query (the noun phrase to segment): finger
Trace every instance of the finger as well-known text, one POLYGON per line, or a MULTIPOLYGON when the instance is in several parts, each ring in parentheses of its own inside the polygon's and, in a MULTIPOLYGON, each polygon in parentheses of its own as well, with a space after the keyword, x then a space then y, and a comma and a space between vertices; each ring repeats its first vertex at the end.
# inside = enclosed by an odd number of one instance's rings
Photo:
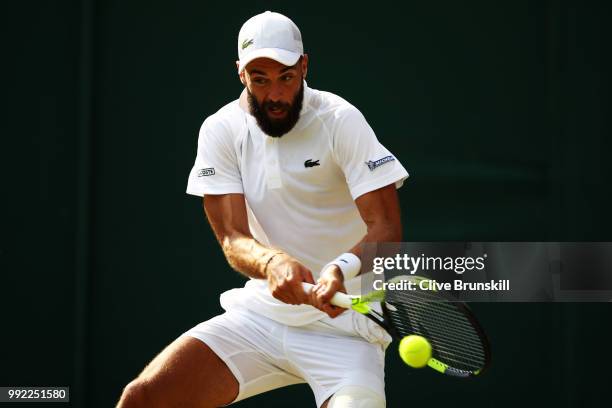
POLYGON ((304 303, 304 297, 306 297, 306 295, 301 287, 296 289, 296 287, 292 285, 291 286, 287 288, 285 293, 284 295, 287 300, 286 304, 287 303, 296 305, 304 303))
POLYGON ((315 284, 315 282, 312 274, 310 270, 305 270, 302 275, 303 281, 308 283, 315 284))
POLYGON ((323 298, 321 296, 324 290, 324 286, 320 283, 313 288, 312 295, 313 301, 315 306, 320 307, 324 302, 323 298))
POLYGON ((342 285, 337 282, 330 282, 325 285, 321 287, 321 288, 317 293, 320 298, 323 302, 329 302, 329 301, 337 291, 341 289, 342 285))
POLYGON ((317 303, 316 298, 316 286, 315 286, 307 293, 308 297, 308 303, 316 307, 317 303))
POLYGON ((317 301, 317 295, 318 291, 320 290, 321 284, 320 282, 316 283, 313 283, 313 285, 310 289, 308 293, 309 299, 311 300, 311 304, 313 304, 314 305, 317 301))
POLYGON ((276 299, 284 303, 291 304, 296 304, 294 299, 292 297, 288 296, 286 292, 279 289, 272 291, 272 296, 276 299))
POLYGON ((346 309, 336 307, 327 303, 328 304, 321 305, 323 306, 319 309, 321 310, 328 314, 331 318, 334 318, 343 313, 346 309))
POLYGON ((320 295, 316 297, 316 307, 317 307, 327 313, 329 313, 334 310, 335 310, 335 306, 331 305, 330 300, 325 298, 320 295))
POLYGON ((335 309, 327 313, 331 318, 335 318, 344 312, 347 309, 337 308, 339 309, 335 309))
POLYGON ((322 291, 324 290, 324 286, 320 283, 314 287, 312 292, 311 293, 311 297, 312 305, 320 309, 324 304, 328 303, 321 296, 322 291))
POLYGON ((318 300, 317 302, 316 296, 313 291, 309 295, 308 303, 313 306, 317 308, 319 307, 318 300))
POLYGON ((299 297, 296 295, 294 286, 292 281, 286 279, 280 283, 276 286, 272 293, 275 298, 285 303, 290 304, 298 304, 302 303, 299 297))
POLYGON ((290 282, 291 288, 291 297, 295 300, 296 304, 311 304, 310 298, 310 294, 306 293, 302 285, 302 281, 295 280, 290 282))
POLYGON ((285 272, 284 280, 282 282, 279 286, 286 300, 285 303, 294 304, 303 304, 307 296, 302 286, 301 274, 288 268, 285 272))

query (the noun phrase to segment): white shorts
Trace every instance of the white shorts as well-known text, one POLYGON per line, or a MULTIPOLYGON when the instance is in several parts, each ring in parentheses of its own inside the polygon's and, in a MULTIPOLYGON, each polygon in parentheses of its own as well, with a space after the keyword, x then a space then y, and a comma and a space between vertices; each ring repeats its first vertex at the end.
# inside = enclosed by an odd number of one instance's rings
POLYGON ((234 402, 274 389, 298 383, 308 383, 313 391, 318 407, 341 388, 348 385, 367 387, 384 397, 384 344, 368 342, 353 329, 354 320, 361 322, 364 316, 355 316, 355 312, 348 310, 333 320, 329 318, 304 326, 297 327, 284 325, 246 309, 235 308, 194 327, 183 334, 199 339, 208 345, 227 365, 239 383, 239 393, 234 402))

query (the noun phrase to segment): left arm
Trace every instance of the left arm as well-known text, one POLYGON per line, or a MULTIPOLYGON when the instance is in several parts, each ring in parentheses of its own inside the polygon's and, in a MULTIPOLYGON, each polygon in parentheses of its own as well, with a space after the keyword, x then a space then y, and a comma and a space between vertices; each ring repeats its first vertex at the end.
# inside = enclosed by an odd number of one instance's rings
MULTIPOLYGON (((362 244, 372 242, 400 242, 402 238, 402 230, 398 195, 394 183, 362 195, 355 200, 360 214, 367 227, 367 234, 349 251, 357 256, 361 257, 362 244)), ((339 268, 335 265, 331 265, 322 271, 319 280, 311 292, 311 301, 314 306, 324 311, 332 318, 342 313, 345 309, 331 305, 329 301, 337 291, 347 292, 343 284, 344 278, 339 268)))

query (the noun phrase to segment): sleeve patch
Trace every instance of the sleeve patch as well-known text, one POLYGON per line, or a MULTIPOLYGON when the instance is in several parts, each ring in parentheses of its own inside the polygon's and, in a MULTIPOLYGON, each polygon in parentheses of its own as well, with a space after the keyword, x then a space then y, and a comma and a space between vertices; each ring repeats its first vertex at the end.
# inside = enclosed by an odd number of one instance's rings
POLYGON ((364 163, 368 166, 368 167, 370 171, 372 171, 378 167, 382 166, 384 164, 395 160, 395 158, 391 155, 382 158, 374 161, 370 160, 364 163))
POLYGON ((206 168, 198 170, 197 175, 198 177, 211 176, 215 174, 215 169, 213 168, 206 168))

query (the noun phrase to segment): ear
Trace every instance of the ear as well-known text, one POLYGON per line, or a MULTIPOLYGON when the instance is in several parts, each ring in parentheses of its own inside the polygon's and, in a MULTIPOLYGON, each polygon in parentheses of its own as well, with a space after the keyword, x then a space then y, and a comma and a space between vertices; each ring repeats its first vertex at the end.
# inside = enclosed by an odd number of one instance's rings
MULTIPOLYGON (((239 72, 239 78, 241 83, 246 86, 246 82, 244 74, 244 70, 241 72, 239 72)), ((239 69, 239 61, 236 61, 236 68, 239 69)))
POLYGON ((303 54, 301 63, 302 67, 303 79, 305 79, 307 75, 308 69, 308 56, 307 54, 303 54))

